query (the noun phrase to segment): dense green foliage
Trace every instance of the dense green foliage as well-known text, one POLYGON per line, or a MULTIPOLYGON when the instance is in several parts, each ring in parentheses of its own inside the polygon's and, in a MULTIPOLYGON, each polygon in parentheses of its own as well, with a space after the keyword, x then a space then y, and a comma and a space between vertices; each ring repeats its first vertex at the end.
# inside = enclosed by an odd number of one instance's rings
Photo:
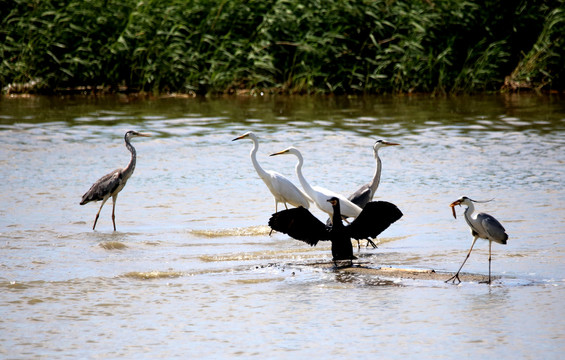
POLYGON ((468 92, 526 88, 565 90, 565 0, 542 1, 510 0, 373 0, 247 0, 0 0, 0 85, 33 83, 33 91, 48 91, 85 86, 113 89, 124 87, 135 91, 212 93, 248 89, 267 89, 272 91, 310 93, 468 92))

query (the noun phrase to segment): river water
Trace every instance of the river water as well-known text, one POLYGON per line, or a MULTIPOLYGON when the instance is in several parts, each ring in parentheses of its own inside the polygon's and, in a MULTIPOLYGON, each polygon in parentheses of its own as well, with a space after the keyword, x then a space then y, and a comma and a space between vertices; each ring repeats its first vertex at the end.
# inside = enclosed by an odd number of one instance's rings
MULTIPOLYGON (((408 97, 256 97, 207 99, 173 98, 145 100, 123 97, 82 98, 24 97, 0 99, 0 354, 3 359, 64 358, 134 358, 138 359, 205 358, 286 359, 290 358, 427 359, 562 359, 565 347, 565 99, 557 96, 510 95, 448 98, 408 97), (437 280, 388 279, 332 268, 329 243, 312 247, 278 232, 269 237, 268 219, 274 211, 274 200, 253 169, 249 156, 252 142, 230 140, 252 129, 260 139, 258 158, 264 168, 279 171, 299 184, 294 173, 295 157, 267 156, 292 145, 300 149, 305 157, 304 172, 309 182, 348 195, 370 179, 375 167, 371 147, 378 138, 402 144, 380 150, 384 170, 376 199, 394 202, 405 216, 381 234, 379 248, 354 250, 363 266, 432 269, 445 276, 437 280), (495 199, 476 207, 499 218, 510 237, 507 246, 493 244, 493 285, 465 282, 457 286, 442 282, 462 263, 472 239, 461 213, 455 220, 448 205, 462 195, 481 200, 495 199), (100 203, 79 206, 81 196, 100 176, 130 161, 122 136, 131 129, 152 133, 153 137, 132 139, 138 154, 137 169, 116 202, 116 232, 112 231, 111 200, 103 209, 95 232, 91 228, 100 203)), ((479 241, 464 269, 467 273, 488 274, 488 242, 479 241)), ((325 221, 325 215, 314 208, 313 213, 325 221)))

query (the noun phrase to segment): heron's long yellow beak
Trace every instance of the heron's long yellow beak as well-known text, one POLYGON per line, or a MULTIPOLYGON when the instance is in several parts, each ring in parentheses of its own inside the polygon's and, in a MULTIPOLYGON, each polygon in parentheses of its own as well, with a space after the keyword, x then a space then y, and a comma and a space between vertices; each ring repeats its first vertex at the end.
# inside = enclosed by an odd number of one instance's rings
POLYGON ((455 201, 449 205, 452 209, 452 212, 455 219, 456 219, 456 212, 454 207, 461 204, 460 200, 457 200, 455 201))
POLYGON ((233 139, 232 141, 234 141, 242 139, 248 136, 249 135, 246 134, 239 136, 233 139))
POLYGON ((146 137, 150 137, 153 135, 146 133, 137 133, 136 136, 146 137))
POLYGON ((396 146, 400 145, 399 143, 395 143, 384 141, 383 140, 383 144, 389 146, 396 146))
POLYGON ((284 150, 268 155, 271 156, 272 156, 284 154, 288 152, 288 149, 284 150))

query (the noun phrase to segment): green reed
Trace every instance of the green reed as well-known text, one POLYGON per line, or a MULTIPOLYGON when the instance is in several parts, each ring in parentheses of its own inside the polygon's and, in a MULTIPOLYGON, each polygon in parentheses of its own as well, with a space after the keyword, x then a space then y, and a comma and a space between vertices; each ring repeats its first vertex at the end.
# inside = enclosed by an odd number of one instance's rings
POLYGON ((0 85, 34 83, 27 91, 53 92, 84 87, 148 92, 221 93, 257 89, 287 93, 395 93, 426 92, 439 94, 525 88, 532 89, 564 89, 565 31, 565 0, 542 1, 494 0, 467 1, 459 0, 355 0, 351 1, 337 0, 145 0, 0 0, 0 85))

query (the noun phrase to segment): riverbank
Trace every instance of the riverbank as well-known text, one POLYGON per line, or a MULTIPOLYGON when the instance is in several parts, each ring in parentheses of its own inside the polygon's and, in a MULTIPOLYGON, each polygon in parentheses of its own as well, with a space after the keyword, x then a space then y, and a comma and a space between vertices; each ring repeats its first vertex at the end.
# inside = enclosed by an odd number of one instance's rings
POLYGON ((261 2, 197 0, 189 3, 179 0, 150 2, 126 1, 88 1, 70 0, 64 3, 15 1, 7 3, 0 26, 0 83, 3 93, 132 93, 233 94, 244 92, 297 94, 422 93, 440 94, 534 90, 539 91, 563 91, 565 87, 565 11, 564 0, 502 3, 497 1, 399 1, 345 2, 337 0, 319 1, 265 1, 261 2))

